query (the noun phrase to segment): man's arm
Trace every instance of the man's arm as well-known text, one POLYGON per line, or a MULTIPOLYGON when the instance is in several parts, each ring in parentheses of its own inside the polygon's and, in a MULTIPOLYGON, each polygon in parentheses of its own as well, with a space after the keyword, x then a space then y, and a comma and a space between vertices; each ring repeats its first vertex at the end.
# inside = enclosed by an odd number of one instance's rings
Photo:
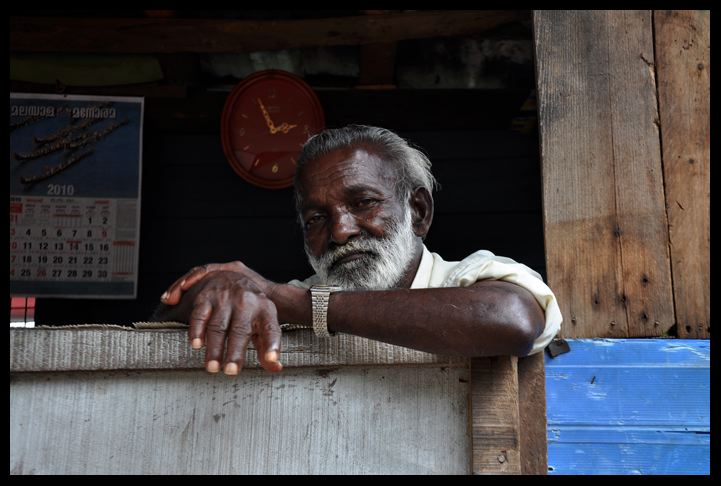
MULTIPOLYGON (((462 288, 405 289, 341 292, 332 294, 328 312, 329 330, 346 333, 433 353, 474 357, 501 355, 525 356, 545 327, 544 313, 530 292, 519 286, 504 281, 487 280, 462 288)), ((272 329, 275 336, 277 321, 308 325, 312 323, 310 292, 292 285, 271 283, 239 262, 225 264, 212 264, 196 268, 174 283, 164 297, 164 303, 180 305, 170 308, 175 320, 187 320, 190 325, 190 340, 207 345, 206 360, 222 360, 224 341, 219 339, 206 340, 205 335, 248 335, 252 322, 250 317, 257 302, 247 296, 233 297, 229 292, 255 293, 266 306, 271 302, 276 314, 274 322, 263 327, 256 333, 262 335, 272 329)), ((244 353, 248 338, 235 345, 228 355, 237 356, 244 353)), ((258 348, 265 353, 270 348, 258 348)), ((229 361, 226 356, 223 366, 229 361)))
MULTIPOLYGON (((517 285, 499 280, 484 280, 468 287, 339 292, 331 294, 328 312, 328 329, 333 332, 341 332, 437 354, 473 357, 505 355, 526 356, 531 349, 536 338, 543 332, 545 325, 544 312, 531 293, 517 285)), ((307 290, 288 285, 276 287, 272 299, 276 305, 281 322, 312 324, 312 316, 310 296, 307 290)))

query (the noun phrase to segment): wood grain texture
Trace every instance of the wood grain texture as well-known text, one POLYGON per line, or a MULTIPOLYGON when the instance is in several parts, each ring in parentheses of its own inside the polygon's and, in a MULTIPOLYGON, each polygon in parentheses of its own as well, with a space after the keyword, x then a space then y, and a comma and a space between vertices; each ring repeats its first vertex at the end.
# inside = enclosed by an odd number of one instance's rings
POLYGON ((472 450, 471 459, 471 469, 473 474, 518 474, 522 472, 521 459, 518 378, 518 361, 516 357, 503 356, 471 360, 471 379, 470 410, 472 450))
POLYGON ((10 52, 163 53, 194 52, 199 53, 224 53, 262 51, 322 46, 359 45, 382 42, 392 42, 407 39, 470 35, 508 23, 526 20, 530 12, 509 10, 493 11, 420 11, 403 13, 316 19, 256 21, 252 20, 117 18, 68 18, 10 17, 10 52))
POLYGON ((521 473, 525 475, 546 475, 548 470, 546 405, 544 353, 538 353, 533 355, 518 359, 518 386, 519 422, 521 473))
POLYGON ((672 296, 667 227, 662 180, 654 72, 651 15, 649 11, 534 11, 534 24, 542 169, 547 274, 564 316, 563 337, 661 336, 675 324, 672 296))
POLYGON ((685 338, 708 338, 710 334, 710 11, 655 11, 654 16, 657 76, 665 184, 676 315, 678 336, 685 338))
POLYGON ((406 368, 356 367, 339 369, 294 369, 274 376, 260 370, 249 370, 233 379, 197 371, 26 373, 12 375, 10 394, 10 474, 444 474, 469 474, 470 440, 467 431, 468 368, 438 367, 406 368))
MULTIPOLYGON (((10 329, 10 372, 45 371, 106 370, 165 369, 204 369, 204 351, 194 351, 189 345, 186 330, 85 329, 77 327, 70 329, 65 328, 45 329, 10 329)), ((409 365, 424 365, 467 366, 467 359, 441 356, 383 343, 355 336, 340 334, 332 338, 324 339, 317 338, 311 331, 299 330, 284 333, 281 342, 281 361, 286 368, 314 366, 371 365, 404 364, 409 365)), ((246 355, 246 368, 260 368, 256 353, 251 344, 246 355)))

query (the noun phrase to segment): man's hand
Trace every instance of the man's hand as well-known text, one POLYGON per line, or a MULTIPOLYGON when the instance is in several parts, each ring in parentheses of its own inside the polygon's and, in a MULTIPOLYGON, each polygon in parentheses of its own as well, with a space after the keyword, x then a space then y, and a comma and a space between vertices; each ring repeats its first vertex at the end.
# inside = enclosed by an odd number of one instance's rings
POLYGON ((189 339, 194 350, 206 345, 206 370, 213 373, 220 371, 221 365, 226 375, 236 375, 242 368, 248 343, 252 340, 256 349, 261 366, 268 371, 276 372, 282 370, 282 365, 279 361, 281 331, 278 321, 276 306, 263 291, 273 289, 274 284, 266 280, 239 262, 197 267, 173 284, 163 302, 170 305, 179 304, 180 308, 189 309, 189 339))
POLYGON ((213 263, 195 267, 179 278, 172 284, 160 298, 162 303, 171 306, 179 303, 184 293, 202 279, 211 273, 219 271, 225 271, 237 273, 239 277, 244 277, 250 281, 262 292, 271 295, 275 284, 267 280, 249 268, 239 261, 235 261, 224 263, 213 263))

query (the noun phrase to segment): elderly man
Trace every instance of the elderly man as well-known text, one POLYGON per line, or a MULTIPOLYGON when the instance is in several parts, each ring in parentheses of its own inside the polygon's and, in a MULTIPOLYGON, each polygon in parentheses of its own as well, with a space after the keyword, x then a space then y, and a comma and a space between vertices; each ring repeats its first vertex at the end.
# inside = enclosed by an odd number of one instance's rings
POLYGON ((318 336, 325 337, 341 332, 437 354, 475 357, 501 355, 525 356, 543 350, 560 328, 561 315, 554 295, 533 269, 482 249, 459 262, 447 262, 422 244, 433 220, 433 190, 435 183, 427 157, 388 129, 355 125, 324 131, 307 141, 299 158, 295 180, 296 202, 308 259, 316 274, 303 281, 294 280, 286 284, 272 282, 239 262, 206 265, 193 269, 175 282, 161 298, 163 305, 156 318, 188 321, 191 347, 206 347, 206 371, 236 375, 242 367, 248 342, 253 341, 262 367, 269 371, 281 371, 280 350, 281 322, 313 329, 318 336))

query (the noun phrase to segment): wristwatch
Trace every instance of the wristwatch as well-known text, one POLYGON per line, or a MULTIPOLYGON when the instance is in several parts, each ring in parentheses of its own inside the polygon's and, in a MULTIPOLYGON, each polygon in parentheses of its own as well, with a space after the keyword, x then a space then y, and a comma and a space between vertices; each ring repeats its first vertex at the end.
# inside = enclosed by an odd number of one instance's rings
POLYGON ((329 302, 330 293, 342 290, 342 288, 337 286, 317 285, 313 285, 310 289, 311 294, 313 329, 316 336, 326 338, 335 334, 329 333, 327 325, 327 313, 329 302))

